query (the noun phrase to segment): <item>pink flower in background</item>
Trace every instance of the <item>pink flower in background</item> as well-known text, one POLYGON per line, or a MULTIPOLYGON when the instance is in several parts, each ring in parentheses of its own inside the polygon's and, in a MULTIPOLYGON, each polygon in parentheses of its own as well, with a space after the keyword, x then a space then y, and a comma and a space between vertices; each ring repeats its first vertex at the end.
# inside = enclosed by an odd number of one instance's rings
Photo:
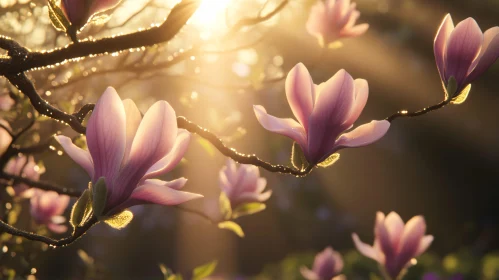
POLYGON ((15 103, 15 101, 7 94, 5 94, 0 96, 0 110, 5 111, 9 111, 15 103))
POLYGON ((263 192, 267 183, 266 179, 260 176, 258 167, 251 165, 240 164, 239 169, 233 159, 228 159, 226 167, 225 165, 220 172, 219 179, 221 189, 226 194, 230 201, 233 209, 242 204, 254 202, 263 202, 269 199, 272 193, 272 191, 263 192))
POLYGON ((2 124, 4 127, 2 127, 0 127, 0 155, 1 155, 6 152, 6 151, 11 143, 12 139, 12 138, 9 132, 4 129, 5 128, 11 130, 9 123, 2 119, 0 119, 0 124, 2 124))
POLYGON ((319 85, 314 84, 308 71, 304 65, 299 63, 288 74, 285 87, 287 99, 293 113, 298 120, 277 118, 268 114, 263 106, 258 105, 253 107, 258 120, 265 129, 289 137, 299 144, 309 164, 317 164, 325 160, 331 155, 342 148, 361 147, 372 143, 384 136, 390 127, 390 123, 386 120, 374 121, 360 126, 349 132, 344 132, 351 128, 360 115, 367 101, 368 95, 368 85, 366 80, 360 79, 355 80, 344 70, 340 70, 326 82, 319 85))
POLYGON ((73 144, 70 138, 63 136, 56 136, 67 154, 77 163, 85 169, 95 185, 99 178, 104 177, 107 187, 107 202, 102 216, 110 216, 120 212, 133 205, 152 203, 166 205, 175 205, 203 196, 178 190, 183 187, 187 180, 182 178, 167 182, 151 178, 168 173, 181 161, 190 141, 190 133, 185 130, 177 128, 176 114, 172 107, 165 101, 158 101, 147 111, 143 117, 133 101, 128 99, 122 101, 115 90, 110 87, 104 93, 97 103, 88 123, 86 136, 89 151, 83 150, 73 144))
POLYGON ((302 267, 300 271, 303 277, 308 280, 325 280, 340 279, 335 277, 340 275, 344 265, 343 260, 340 254, 332 249, 331 247, 328 247, 321 252, 317 254, 314 261, 312 270, 305 267, 302 267))
POLYGON ((457 84, 456 92, 448 93, 451 95, 459 93, 481 75, 496 61, 499 56, 499 27, 493 27, 482 33, 481 29, 473 18, 468 18, 454 26, 451 16, 448 14, 444 19, 437 33, 434 43, 434 53, 440 76, 446 88, 450 78, 455 77, 457 84))
POLYGON ((41 225, 45 225, 52 231, 58 233, 62 233, 67 230, 67 226, 61 224, 66 220, 62 215, 67 207, 70 199, 68 195, 60 195, 53 191, 45 191, 36 189, 33 195, 30 200, 31 208, 31 214, 33 218, 36 223, 41 225))
POLYGON ((361 14, 356 8, 356 3, 350 3, 350 0, 319 0, 312 8, 306 26, 309 33, 319 39, 321 45, 326 46, 335 41, 342 38, 359 36, 366 32, 370 25, 367 24, 354 25, 361 14))
POLYGON ((122 0, 61 0, 61 7, 69 21, 73 25, 78 29, 81 29, 91 18, 95 14, 105 11, 114 7, 119 4, 122 0))
MULTIPOLYGON (((40 176, 40 171, 35 161, 34 160, 33 156, 18 155, 9 160, 7 164, 4 169, 5 173, 22 177, 35 181, 38 181, 40 176)), ((34 193, 35 189, 30 188, 29 186, 23 183, 19 183, 14 185, 15 195, 23 198, 27 198, 31 197, 34 193)))
POLYGON ((411 219, 405 224, 397 213, 392 212, 386 216, 382 213, 378 211, 374 230, 375 236, 374 246, 370 246, 360 241, 359 237, 355 233, 352 235, 356 248, 364 255, 375 260, 383 266, 386 272, 392 279, 396 279, 402 271, 410 265, 411 259, 417 257, 426 251, 433 241, 433 236, 429 235, 425 235, 426 229, 426 224, 423 216, 416 216, 411 219))

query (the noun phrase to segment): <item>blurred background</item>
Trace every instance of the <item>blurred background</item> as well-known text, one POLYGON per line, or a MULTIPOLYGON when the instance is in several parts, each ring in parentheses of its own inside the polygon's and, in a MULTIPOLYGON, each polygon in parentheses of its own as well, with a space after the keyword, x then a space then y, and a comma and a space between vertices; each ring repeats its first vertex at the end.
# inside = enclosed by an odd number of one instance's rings
MULTIPOLYGON (((422 257, 407 279, 421 279, 423 270, 449 275, 461 274, 465 279, 499 279, 499 257, 493 254, 499 247, 499 117, 499 62, 473 85, 468 101, 461 105, 453 105, 421 117, 394 121, 388 134, 380 141, 367 147, 341 151, 341 159, 330 168, 318 169, 304 179, 261 171, 273 193, 264 212, 237 220, 247 235, 242 239, 228 231, 221 230, 198 216, 175 209, 156 206, 138 206, 132 209, 136 217, 128 227, 119 231, 100 223, 74 245, 60 249, 46 249, 24 263, 13 257, 0 259, 5 264, 10 262, 20 270, 35 271, 38 279, 92 279, 163 279, 159 263, 186 275, 195 267, 216 259, 219 263, 215 274, 223 279, 301 279, 297 268, 311 263, 316 252, 330 246, 344 254, 350 279, 375 279, 375 263, 355 253, 351 235, 355 231, 366 243, 372 243, 375 213, 397 211, 405 221, 416 215, 425 215, 428 233, 436 237, 428 253, 422 257)), ((144 50, 135 50, 68 63, 60 67, 32 72, 31 76, 44 98, 70 111, 88 102, 95 102, 107 86, 115 86, 122 98, 132 98, 143 112, 158 99, 168 100, 177 113, 221 136, 232 147, 243 153, 254 154, 269 162, 290 165, 291 140, 264 130, 254 118, 253 104, 263 105, 270 114, 280 117, 293 117, 285 97, 283 76, 298 62, 303 62, 310 70, 316 84, 324 82, 340 69, 346 69, 354 78, 368 79, 370 90, 368 103, 357 124, 384 118, 402 109, 416 110, 443 100, 443 92, 433 55, 433 39, 444 15, 451 13, 455 23, 472 16, 484 30, 499 24, 499 0, 357 0, 361 23, 370 23, 370 30, 360 37, 342 40, 343 46, 323 53, 316 39, 307 33, 305 26, 313 0, 290 0, 288 5, 268 21, 245 28, 230 38, 223 38, 229 27, 240 19, 272 11, 280 2, 276 0, 205 0, 189 23, 173 41, 144 50), (189 53, 194 47, 202 50, 189 53)), ((51 27, 44 1, 2 1, 0 33, 15 38, 32 49, 49 49, 66 45, 70 41, 51 27)), ((187 203, 189 208, 216 214, 219 192, 218 173, 227 160, 208 143, 195 136, 185 160, 167 179, 183 176, 189 179, 185 190, 205 194, 205 199, 187 203)), ((163 21, 176 1, 123 0, 106 24, 86 28, 80 36, 98 38, 121 32, 128 33, 163 21)), ((35 158, 44 162, 46 170, 41 179, 84 190, 90 178, 65 154, 48 151, 35 158)), ((58 130, 67 135, 76 136, 70 129, 57 127, 48 120, 37 124, 42 138, 58 130)))

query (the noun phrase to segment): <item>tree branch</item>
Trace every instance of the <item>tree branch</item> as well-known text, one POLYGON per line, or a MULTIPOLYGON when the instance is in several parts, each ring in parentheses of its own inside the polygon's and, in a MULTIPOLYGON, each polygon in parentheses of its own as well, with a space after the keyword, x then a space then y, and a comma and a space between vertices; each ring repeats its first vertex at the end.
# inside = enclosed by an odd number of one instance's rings
POLYGON ((34 181, 30 179, 21 176, 10 174, 4 172, 0 172, 0 177, 9 180, 13 180, 15 185, 17 183, 22 183, 28 185, 29 187, 36 188, 47 191, 54 191, 60 194, 67 195, 73 197, 80 197, 83 192, 78 190, 70 189, 52 183, 41 181, 34 181))

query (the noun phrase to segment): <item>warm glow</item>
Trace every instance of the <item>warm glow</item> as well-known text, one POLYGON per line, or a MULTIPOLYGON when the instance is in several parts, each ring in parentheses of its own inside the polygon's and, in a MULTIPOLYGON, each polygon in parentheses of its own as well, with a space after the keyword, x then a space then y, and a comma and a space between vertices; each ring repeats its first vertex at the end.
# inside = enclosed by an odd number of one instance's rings
POLYGON ((225 12, 231 0, 203 0, 200 6, 195 14, 192 19, 195 24, 201 27, 210 29, 214 27, 219 24, 224 25, 225 19, 225 12))

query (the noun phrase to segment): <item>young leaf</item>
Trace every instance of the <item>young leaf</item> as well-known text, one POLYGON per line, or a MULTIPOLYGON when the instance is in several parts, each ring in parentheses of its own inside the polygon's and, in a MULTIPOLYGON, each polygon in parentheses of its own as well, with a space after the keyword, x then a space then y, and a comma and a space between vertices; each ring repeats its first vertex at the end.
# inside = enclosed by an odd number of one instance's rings
POLYGON ((455 77, 451 76, 447 82, 447 84, 445 88, 446 92, 446 97, 450 97, 451 98, 455 97, 455 94, 457 90, 457 79, 456 81, 455 77))
POLYGON ((79 226, 83 223, 85 222, 85 218, 92 209, 91 194, 89 189, 86 189, 81 196, 74 205, 71 211, 70 218, 70 224, 75 228, 79 226))
POLYGON ((50 0, 48 1, 49 15, 51 22, 56 29, 60 31, 66 32, 69 28, 71 24, 70 23, 66 17, 64 13, 59 6, 56 0, 50 0))
POLYGON ((125 210, 125 211, 110 217, 104 220, 105 223, 112 227, 116 229, 121 229, 128 225, 132 220, 133 218, 133 214, 130 210, 125 210))
POLYGON ((214 271, 215 270, 218 263, 216 260, 198 267, 194 269, 193 273, 192 280, 201 280, 205 278, 210 276, 214 271))
POLYGON ((328 167, 332 165, 337 161, 340 159, 340 154, 336 153, 330 156, 325 160, 317 165, 320 167, 321 167, 325 168, 328 167))
POLYGON ((220 195, 219 200, 219 204, 220 212, 224 218, 226 220, 231 218, 232 214, 232 210, 230 201, 225 192, 221 192, 220 195))
POLYGON ((455 105, 461 104, 465 102, 470 92, 471 88, 471 84, 470 84, 465 88, 455 97, 451 100, 451 104, 457 104, 455 105))
POLYGON ((167 278, 167 280, 183 280, 183 278, 181 274, 175 274, 177 275, 172 275, 167 278))
POLYGON ((92 202, 92 206, 94 214, 98 217, 102 215, 107 201, 107 188, 106 184, 105 179, 104 177, 100 177, 96 183, 92 188, 93 197, 92 202))
POLYGON ((296 169, 301 170, 305 169, 308 165, 308 163, 300 146, 295 142, 294 142, 292 147, 291 160, 292 165, 296 168, 296 169))
POLYGON ((236 223, 232 221, 226 221, 218 223, 218 227, 221 229, 225 229, 229 230, 233 232, 240 237, 243 238, 245 235, 241 227, 236 223))
POLYGON ((234 210, 233 211, 232 218, 235 219, 242 216, 254 214, 262 211, 266 209, 266 205, 263 203, 257 202, 253 202, 255 203, 246 203, 239 206, 234 210))

